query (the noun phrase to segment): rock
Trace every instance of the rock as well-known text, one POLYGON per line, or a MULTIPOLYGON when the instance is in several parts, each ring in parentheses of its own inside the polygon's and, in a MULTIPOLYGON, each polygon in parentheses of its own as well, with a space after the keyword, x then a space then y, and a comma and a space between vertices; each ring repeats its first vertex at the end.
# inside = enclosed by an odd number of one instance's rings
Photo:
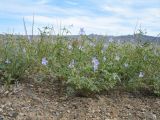
POLYGON ((6 105, 1 105, 1 109, 3 109, 5 106, 6 105))
POLYGON ((70 113, 70 110, 67 110, 67 113, 70 113))
POLYGON ((145 115, 148 120, 157 120, 157 118, 156 114, 154 114, 150 112, 146 112, 145 115))
POLYGON ((77 112, 76 115, 75 113, 73 119, 77 119, 79 115, 77 112))
POLYGON ((124 106, 128 109, 133 109, 133 106, 129 105, 124 106))
POLYGON ((6 90, 4 94, 8 94, 9 93, 8 89, 7 92, 6 90))
POLYGON ((78 109, 78 107, 77 103, 72 103, 72 105, 74 109, 78 109))
POLYGON ((0 120, 4 120, 4 119, 0 114, 0 120))
POLYGON ((17 114, 19 113, 13 111, 9 112, 9 116, 13 118, 15 118, 19 115, 17 114))
POLYGON ((53 113, 57 116, 61 115, 60 114, 60 113, 56 111, 56 112, 53 113))
POLYGON ((153 120, 157 120, 157 118, 156 114, 151 114, 153 120))

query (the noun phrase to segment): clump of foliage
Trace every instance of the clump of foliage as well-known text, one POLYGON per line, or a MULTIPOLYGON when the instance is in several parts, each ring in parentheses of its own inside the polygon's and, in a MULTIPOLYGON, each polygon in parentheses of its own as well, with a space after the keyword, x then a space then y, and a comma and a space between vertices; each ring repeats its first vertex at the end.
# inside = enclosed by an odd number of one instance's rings
POLYGON ((21 36, 7 35, 3 36, 0 40, 0 79, 1 83, 9 84, 13 83, 18 80, 20 80, 27 75, 32 74, 41 73, 44 75, 48 75, 54 76, 65 86, 72 89, 65 89, 68 90, 72 90, 79 93, 86 94, 95 93, 103 91, 112 89, 118 86, 121 86, 127 89, 132 90, 144 90, 146 89, 160 96, 160 48, 152 44, 148 44, 139 42, 134 44, 130 43, 119 43, 111 42, 107 43, 103 40, 97 40, 93 38, 92 39, 87 36, 83 33, 79 38, 71 40, 63 35, 70 33, 64 28, 62 33, 54 36, 49 35, 50 32, 47 32, 47 27, 43 30, 41 30, 41 35, 38 37, 29 41, 25 37, 21 36))

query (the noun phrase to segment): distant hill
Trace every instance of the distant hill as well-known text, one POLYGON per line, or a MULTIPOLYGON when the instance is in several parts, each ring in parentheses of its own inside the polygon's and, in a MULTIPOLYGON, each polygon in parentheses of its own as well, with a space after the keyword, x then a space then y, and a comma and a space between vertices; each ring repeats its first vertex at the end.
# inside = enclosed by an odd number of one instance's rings
MULTIPOLYGON (((94 38, 98 40, 102 39, 106 41, 107 42, 111 42, 109 41, 116 42, 134 42, 138 41, 145 42, 151 42, 155 43, 155 42, 160 44, 160 38, 158 35, 157 37, 145 35, 137 35, 139 34, 135 35, 126 35, 116 36, 112 36, 108 35, 110 36, 99 35, 93 34, 87 35, 88 37, 88 38, 92 39, 93 38, 94 38)), ((76 39, 80 36, 78 35, 69 35, 64 37, 67 37, 65 38, 72 39, 76 39)), ((26 37, 23 35, 13 35, 16 37, 26 37)), ((35 35, 32 37, 36 38, 40 37, 40 35, 35 35)), ((1 34, 0 33, 0 38, 5 37, 5 35, 1 34)), ((31 35, 29 35, 29 38, 31 38, 31 35)), ((54 38, 54 34, 52 37, 54 38)))
POLYGON ((145 42, 155 42, 160 43, 160 37, 149 36, 145 35, 137 35, 139 34, 135 35, 128 35, 114 36, 108 36, 96 35, 92 34, 88 36, 92 38, 103 39, 107 41, 113 41, 118 42, 116 41, 123 42, 134 42, 138 41, 145 42))

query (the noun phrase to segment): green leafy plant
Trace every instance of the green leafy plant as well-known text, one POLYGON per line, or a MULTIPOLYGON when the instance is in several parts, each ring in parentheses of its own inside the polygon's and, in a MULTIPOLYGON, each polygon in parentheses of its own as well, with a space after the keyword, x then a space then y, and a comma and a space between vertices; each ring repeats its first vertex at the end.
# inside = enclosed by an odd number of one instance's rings
POLYGON ((40 32, 40 36, 34 37, 29 41, 23 36, 6 35, 0 39, 0 44, 0 83, 10 84, 22 79, 23 77, 31 75, 40 82, 45 80, 49 80, 44 76, 53 76, 59 81, 61 85, 61 89, 63 89, 67 92, 71 91, 77 93, 87 95, 107 90, 111 90, 116 87, 119 86, 123 87, 127 89, 136 91, 148 89, 150 91, 158 95, 160 94, 160 81, 159 83, 160 75, 159 77, 160 69, 160 49, 158 45, 141 42, 143 37, 143 33, 137 34, 136 39, 134 44, 129 42, 121 44, 112 41, 108 42, 102 39, 91 38, 90 36, 85 35, 84 29, 81 29, 79 37, 75 38, 70 37, 65 35, 71 34, 65 27, 61 29, 59 33, 55 35, 54 29, 49 27, 44 27, 40 32), (141 35, 141 38, 137 37, 141 35))

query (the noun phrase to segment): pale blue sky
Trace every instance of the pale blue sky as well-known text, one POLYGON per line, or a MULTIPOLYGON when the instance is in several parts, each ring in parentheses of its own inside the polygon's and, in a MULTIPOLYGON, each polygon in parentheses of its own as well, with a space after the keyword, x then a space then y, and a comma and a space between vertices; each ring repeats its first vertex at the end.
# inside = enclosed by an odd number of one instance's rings
POLYGON ((160 31, 160 0, 5 0, 1 0, 0 5, 0 33, 17 33, 24 34, 23 17, 25 18, 28 33, 31 33, 31 29, 33 13, 35 14, 35 20, 34 33, 37 34, 39 30, 36 28, 41 28, 45 26, 53 26, 56 30, 56 32, 59 32, 60 25, 66 27, 70 30, 72 34, 78 34, 80 28, 84 28, 87 34, 96 33, 94 34, 113 35, 120 35, 133 34, 136 24, 138 29, 141 25, 142 30, 146 30, 148 35, 152 35, 156 36, 160 31), (73 27, 69 26, 73 25, 73 27))

